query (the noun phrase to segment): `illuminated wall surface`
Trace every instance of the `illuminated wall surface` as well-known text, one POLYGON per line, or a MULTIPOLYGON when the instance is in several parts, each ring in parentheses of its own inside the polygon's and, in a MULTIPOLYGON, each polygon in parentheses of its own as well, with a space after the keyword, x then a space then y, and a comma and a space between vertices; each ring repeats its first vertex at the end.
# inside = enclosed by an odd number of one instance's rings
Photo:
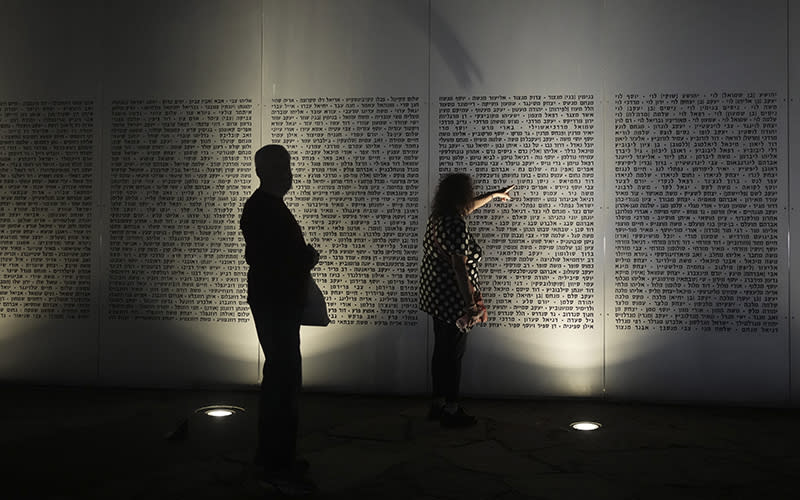
POLYGON ((788 1, 495 0, 249 1, 0 1, 0 380, 72 384, 171 386, 258 383, 261 355, 245 298, 247 274, 237 217, 256 184, 251 155, 264 143, 281 142, 292 152, 296 186, 286 200, 323 258, 313 274, 328 298, 332 326, 302 329, 305 385, 312 388, 354 391, 426 392, 433 328, 416 306, 420 241, 434 187, 443 172, 468 171, 482 191, 516 183, 513 203, 493 203, 470 217, 471 228, 486 251, 481 267, 490 323, 471 332, 462 385, 465 393, 485 395, 576 396, 797 404, 800 399, 800 340, 795 316, 800 306, 789 268, 800 263, 789 245, 798 188, 790 153, 798 141, 797 105, 800 14, 788 1))

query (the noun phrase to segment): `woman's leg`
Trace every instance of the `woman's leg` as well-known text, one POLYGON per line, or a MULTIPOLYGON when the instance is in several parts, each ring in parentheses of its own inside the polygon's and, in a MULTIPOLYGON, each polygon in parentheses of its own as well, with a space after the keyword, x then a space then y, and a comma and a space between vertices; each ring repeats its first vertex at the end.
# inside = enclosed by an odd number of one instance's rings
POLYGON ((434 327, 435 341, 431 367, 433 383, 433 397, 444 397, 447 403, 458 403, 462 360, 466 347, 467 333, 460 331, 454 324, 450 324, 434 319, 434 327))

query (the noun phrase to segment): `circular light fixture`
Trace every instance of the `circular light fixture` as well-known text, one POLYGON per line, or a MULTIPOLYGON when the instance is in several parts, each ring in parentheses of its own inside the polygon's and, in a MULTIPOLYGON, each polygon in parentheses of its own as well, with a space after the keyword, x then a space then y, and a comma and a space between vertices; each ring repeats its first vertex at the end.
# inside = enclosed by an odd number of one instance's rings
POLYGON ((212 417, 226 417, 231 415, 234 413, 230 410, 226 409, 214 409, 212 410, 206 410, 205 414, 212 417))
POLYGON ((593 431, 599 429, 601 426, 601 424, 596 422, 590 421, 578 421, 570 424, 570 427, 576 430, 583 431, 593 431))
POLYGON ((218 418, 222 418, 230 416, 236 413, 243 412, 245 411, 244 408, 235 406, 227 405, 213 405, 211 406, 205 406, 194 411, 197 413, 201 413, 211 417, 218 418))

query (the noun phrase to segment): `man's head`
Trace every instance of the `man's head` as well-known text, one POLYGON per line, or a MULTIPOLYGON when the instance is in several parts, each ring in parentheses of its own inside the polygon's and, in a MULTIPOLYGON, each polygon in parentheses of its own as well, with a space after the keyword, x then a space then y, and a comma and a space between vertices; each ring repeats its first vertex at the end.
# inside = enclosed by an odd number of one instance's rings
POLYGON ((290 165, 291 156, 282 145, 272 144, 263 147, 256 152, 255 157, 255 163, 256 173, 260 180, 262 187, 275 194, 282 196, 290 190, 292 185, 292 175, 290 165))

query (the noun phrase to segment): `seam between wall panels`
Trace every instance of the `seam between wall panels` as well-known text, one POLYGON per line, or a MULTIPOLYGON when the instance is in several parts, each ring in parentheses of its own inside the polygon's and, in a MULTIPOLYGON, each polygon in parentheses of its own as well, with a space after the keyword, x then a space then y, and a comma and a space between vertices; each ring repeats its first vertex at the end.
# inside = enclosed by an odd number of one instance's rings
MULTIPOLYGON (((99 196, 100 200, 94 206, 101 213, 94 215, 99 224, 97 242, 97 268, 98 274, 94 288, 98 295, 96 299, 97 310, 96 355, 96 384, 101 385, 101 339, 103 323, 102 285, 103 279, 103 260, 104 244, 103 236, 104 228, 108 226, 103 222, 104 214, 109 211, 102 210, 104 193, 106 193, 103 163, 104 153, 104 101, 105 97, 102 78, 97 90, 100 111, 95 113, 98 117, 99 137, 98 158, 95 168, 99 170, 98 181, 100 188, 99 196)), ((111 191, 109 182, 108 191, 111 191)), ((98 196, 95 190, 94 196, 98 196)))
MULTIPOLYGON (((99 108, 99 112, 95 112, 98 117, 99 137, 99 144, 97 150, 98 158, 95 167, 98 172, 99 199, 94 206, 95 210, 99 209, 99 213, 92 218, 99 224, 97 240, 97 275, 94 289, 97 293, 96 302, 97 317, 96 322, 97 327, 96 338, 96 369, 95 379, 96 385, 101 385, 101 350, 104 321, 103 316, 103 296, 102 292, 104 277, 104 245, 103 234, 107 226, 103 221, 105 214, 111 210, 103 210, 105 192, 111 191, 110 180, 106 191, 106 177, 104 173, 104 167, 105 149, 104 144, 105 76, 104 65, 100 68, 98 85, 96 92, 99 108)), ((103 22, 104 27, 99 34, 102 44, 102 62, 107 61, 107 36, 108 32, 107 23, 103 22)), ((107 16, 107 8, 105 4, 95 6, 99 11, 99 18, 105 20, 107 16)), ((98 196, 97 190, 92 196, 98 196)), ((109 281, 106 275, 105 282, 109 281)))
MULTIPOLYGON (((611 220, 610 199, 610 189, 607 180, 611 166, 607 162, 606 125, 608 104, 607 83, 607 77, 605 68, 602 77, 602 95, 603 103, 601 120, 595 122, 600 124, 602 137, 602 149, 600 159, 602 165, 600 178, 603 189, 603 198, 600 205, 602 217, 602 250, 600 279, 599 283, 602 288, 602 306, 600 312, 600 324, 602 340, 602 357, 601 394, 603 399, 607 398, 607 332, 608 316, 607 311, 608 303, 608 289, 606 285, 608 264, 608 230, 611 220)), ((607 6, 604 0, 602 7, 601 23, 603 22, 604 44, 607 48, 609 39, 607 25, 607 6)), ((604 68, 609 67, 605 63, 604 68)))
MULTIPOLYGON (((259 149, 265 142, 265 136, 264 115, 266 111, 265 96, 265 80, 264 76, 265 66, 265 53, 264 44, 265 40, 264 35, 266 28, 266 10, 265 5, 267 0, 261 0, 261 18, 260 41, 260 65, 259 100, 260 104, 259 109, 259 125, 260 131, 259 136, 260 144, 258 144, 259 149)), ((256 344, 257 357, 255 378, 256 386, 260 382, 262 359, 262 352, 259 340, 256 344)))
POLYGON ((603 187, 603 195, 605 203, 601 203, 601 211, 604 229, 602 232, 602 253, 601 268, 599 284, 602 288, 602 305, 600 317, 600 323, 602 339, 602 384, 601 393, 603 398, 607 397, 606 371, 607 365, 607 354, 606 350, 607 342, 607 324, 605 312, 607 309, 607 293, 608 287, 606 286, 607 274, 608 245, 607 228, 609 227, 610 211, 608 207, 609 190, 606 184, 606 129, 605 124, 607 113, 608 102, 604 79, 603 86, 603 104, 601 120, 602 132, 602 151, 600 160, 603 164, 600 177, 603 187))
POLYGON ((786 261, 788 277, 787 296, 787 315, 786 319, 787 329, 788 383, 787 405, 791 406, 793 402, 793 374, 792 343, 792 299, 791 234, 792 211, 791 202, 792 171, 791 156, 792 149, 791 130, 792 102, 791 73, 792 69, 790 56, 791 48, 791 14, 790 1, 786 0, 785 6, 786 18, 786 138, 787 198, 787 208, 786 261))
MULTIPOLYGON (((427 167, 425 170, 427 181, 427 194, 425 202, 426 211, 425 216, 420 219, 420 223, 427 218, 427 214, 430 213, 431 178, 432 166, 431 162, 432 156, 433 131, 432 120, 431 81, 432 77, 431 68, 432 23, 432 0, 428 0, 427 19, 428 24, 427 55, 427 108, 428 134, 427 157, 427 167)), ((430 350, 432 323, 430 316, 425 313, 425 327, 426 331, 425 344, 426 360, 425 358, 426 373, 425 386, 428 393, 432 393, 431 368, 431 354, 430 350)))

